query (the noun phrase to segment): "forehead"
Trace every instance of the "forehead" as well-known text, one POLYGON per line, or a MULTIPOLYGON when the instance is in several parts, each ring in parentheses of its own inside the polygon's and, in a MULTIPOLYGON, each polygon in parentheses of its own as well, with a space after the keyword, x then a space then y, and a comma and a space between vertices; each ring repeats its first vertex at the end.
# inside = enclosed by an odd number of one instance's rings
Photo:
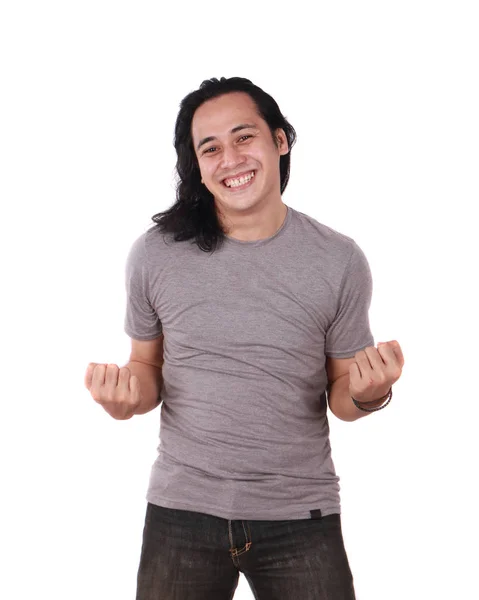
POLYGON ((220 135, 227 135, 230 130, 235 126, 241 123, 255 122, 260 128, 263 124, 263 120, 259 115, 255 104, 253 100, 248 94, 240 92, 233 92, 207 101, 200 106, 195 112, 192 122, 192 134, 195 145, 198 140, 209 135, 215 136, 220 135))

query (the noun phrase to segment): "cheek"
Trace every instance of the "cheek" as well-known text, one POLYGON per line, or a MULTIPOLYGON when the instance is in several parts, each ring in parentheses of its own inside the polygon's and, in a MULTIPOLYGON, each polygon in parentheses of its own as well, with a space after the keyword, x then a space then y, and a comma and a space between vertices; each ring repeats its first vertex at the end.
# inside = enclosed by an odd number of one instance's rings
POLYGON ((208 180, 214 179, 214 175, 216 170, 216 164, 215 164, 211 161, 207 164, 203 164, 200 170, 203 179, 208 180))
POLYGON ((203 168, 201 168, 200 171, 200 176, 204 183, 210 185, 211 179, 211 174, 207 169, 203 168))

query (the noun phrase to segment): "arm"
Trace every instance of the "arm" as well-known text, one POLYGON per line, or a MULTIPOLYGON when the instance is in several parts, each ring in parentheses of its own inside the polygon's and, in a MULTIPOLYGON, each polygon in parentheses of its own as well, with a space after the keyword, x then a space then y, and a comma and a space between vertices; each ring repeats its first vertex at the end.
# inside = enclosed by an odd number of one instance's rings
POLYGON ((374 340, 370 329, 368 313, 372 296, 372 277, 368 262, 364 253, 355 242, 351 249, 351 254, 344 270, 337 300, 337 310, 333 321, 327 329, 325 343, 326 365, 328 384, 328 401, 331 411, 337 418, 347 421, 353 421, 368 414, 355 406, 347 391, 350 383, 350 367, 355 363, 356 357, 351 356, 358 347, 365 346, 374 340), (334 358, 329 355, 340 354, 347 355, 350 352, 350 358, 334 358))
POLYGON ((136 409, 134 415, 142 415, 156 408, 161 402, 160 395, 163 381, 161 368, 143 362, 130 360, 125 366, 129 369, 131 375, 135 375, 140 382, 141 400, 140 404, 136 409))
POLYGON ((140 415, 149 412, 158 406, 161 402, 160 395, 163 383, 162 370, 162 366, 164 361, 163 354, 163 341, 164 337, 162 333, 157 339, 147 341, 131 340, 132 346, 129 362, 125 365, 130 371, 131 375, 135 375, 138 379, 140 384, 141 401, 134 414, 140 415))

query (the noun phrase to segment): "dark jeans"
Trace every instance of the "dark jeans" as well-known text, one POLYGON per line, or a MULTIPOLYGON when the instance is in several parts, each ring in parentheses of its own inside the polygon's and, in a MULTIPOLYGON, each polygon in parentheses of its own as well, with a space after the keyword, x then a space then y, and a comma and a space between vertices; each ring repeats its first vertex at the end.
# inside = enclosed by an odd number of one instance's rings
POLYGON ((138 572, 136 600, 232 600, 241 573, 245 575, 256 600, 355 600, 353 579, 343 541, 340 514, 334 514, 312 519, 290 520, 229 520, 198 512, 166 508, 148 503, 146 513, 142 548, 138 572))

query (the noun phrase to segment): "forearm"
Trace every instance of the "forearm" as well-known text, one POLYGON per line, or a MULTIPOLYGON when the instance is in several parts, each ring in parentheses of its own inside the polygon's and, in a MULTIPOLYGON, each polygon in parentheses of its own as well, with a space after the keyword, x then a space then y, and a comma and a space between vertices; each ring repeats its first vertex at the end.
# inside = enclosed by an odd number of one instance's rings
POLYGON ((138 379, 140 384, 141 402, 134 412, 135 415, 142 415, 156 408, 161 402, 160 395, 163 383, 162 370, 158 367, 145 363, 137 361, 130 361, 125 365, 130 371, 131 375, 135 375, 138 379))
MULTIPOLYGON (((352 400, 349 390, 349 373, 336 379, 329 389, 328 400, 329 406, 334 415, 338 418, 344 421, 353 421, 373 413, 364 411, 356 407, 352 400)), ((363 406, 370 408, 375 408, 384 404, 384 399, 379 401, 366 404, 363 406)))

